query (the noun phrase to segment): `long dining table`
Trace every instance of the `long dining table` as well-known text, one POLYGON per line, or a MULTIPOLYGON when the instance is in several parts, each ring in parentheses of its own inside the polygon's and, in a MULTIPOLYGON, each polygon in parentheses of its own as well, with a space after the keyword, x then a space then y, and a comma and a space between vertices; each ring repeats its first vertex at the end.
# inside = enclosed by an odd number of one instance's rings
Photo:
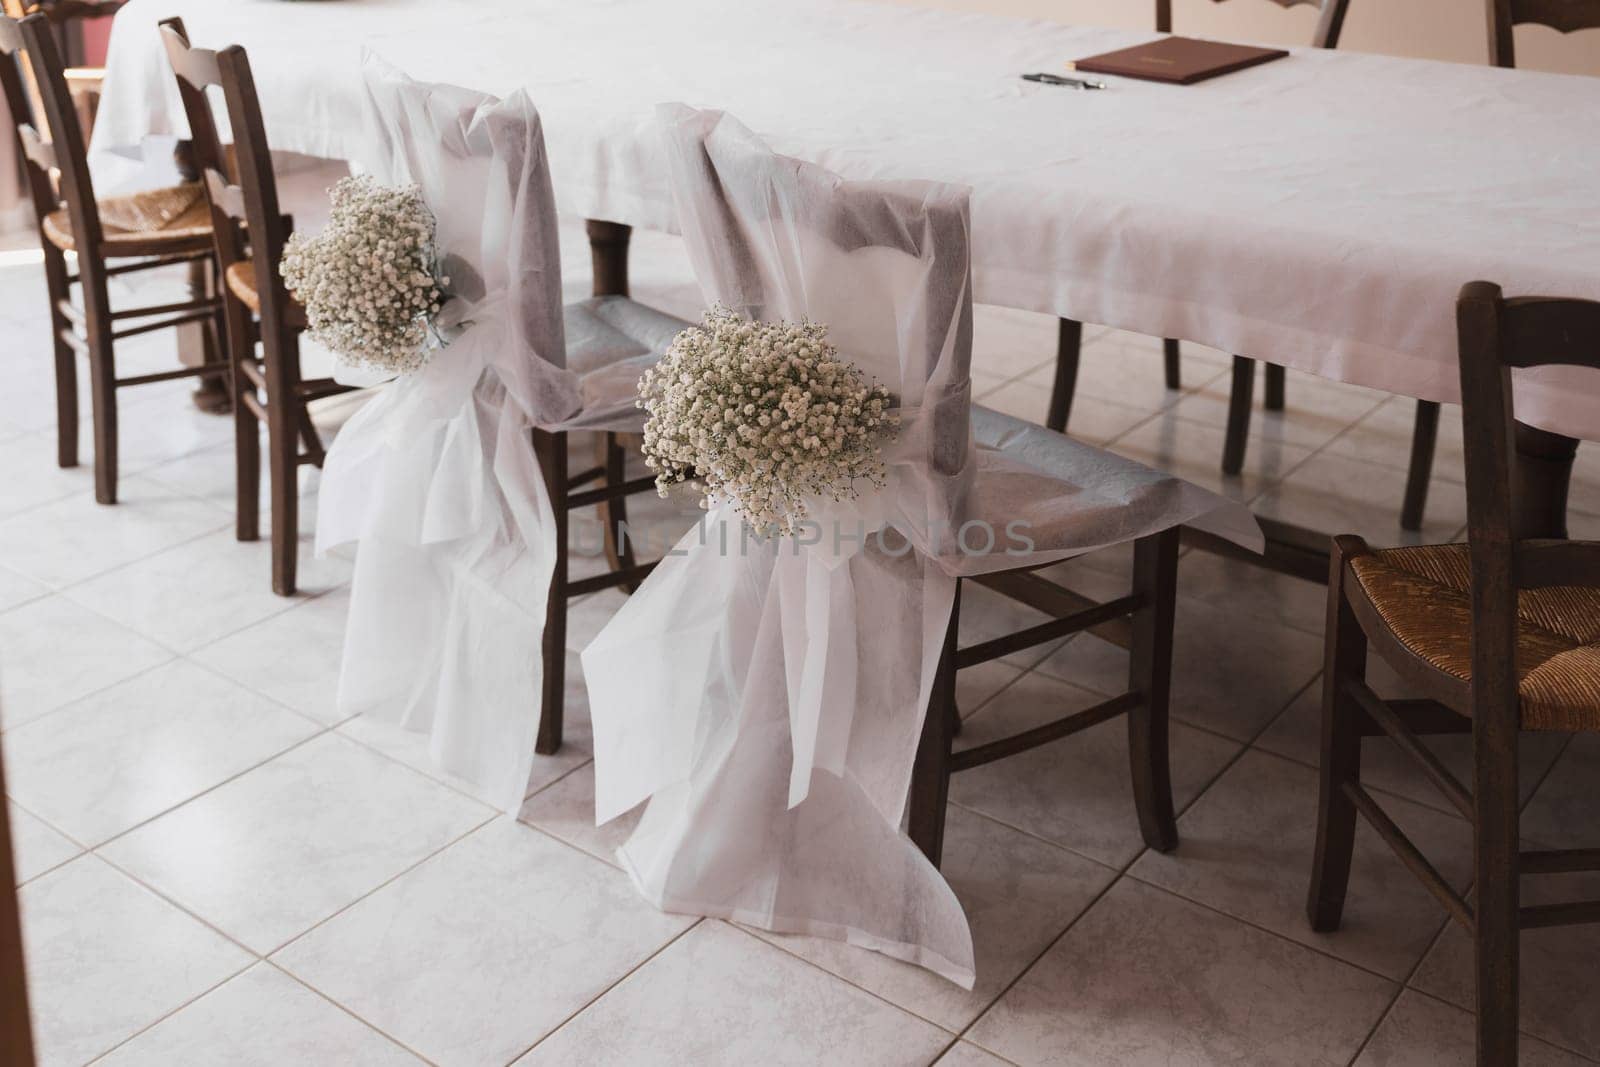
MULTIPOLYGON (((1153 34, 845 0, 486 0, 446 6, 421 0, 351 0, 311 4, 232 0, 131 0, 115 20, 92 156, 103 163, 133 154, 146 136, 186 132, 156 28, 158 19, 181 14, 196 44, 248 48, 273 147, 333 159, 361 160, 366 133, 359 69, 368 50, 420 78, 502 95, 526 90, 541 113, 559 210, 590 219, 600 288, 624 286, 627 227, 674 231, 676 222, 653 118, 657 104, 676 101, 733 112, 780 152, 815 161, 851 179, 927 178, 971 186, 976 300, 1193 342, 1357 385, 1432 401, 1457 400, 1455 297, 1463 282, 1487 278, 1517 293, 1600 298, 1600 137, 1580 126, 1600 114, 1600 79, 1312 49, 1201 84, 1182 87, 1108 77, 1105 91, 1077 91, 1022 81, 1019 75, 1152 38, 1153 34)), ((1528 533, 1559 534, 1574 438, 1600 438, 1600 395, 1574 368, 1552 367, 1516 378, 1528 533)), ((1278 523, 1266 523, 1277 567, 1321 578, 1321 541, 1278 523)))

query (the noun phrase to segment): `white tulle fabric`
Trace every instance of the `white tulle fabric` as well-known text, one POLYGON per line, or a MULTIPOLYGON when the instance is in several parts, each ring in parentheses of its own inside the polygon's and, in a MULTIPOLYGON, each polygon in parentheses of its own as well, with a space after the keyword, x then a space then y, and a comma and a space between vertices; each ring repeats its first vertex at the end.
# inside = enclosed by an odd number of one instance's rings
POLYGON ((370 54, 363 63, 371 142, 362 162, 381 182, 418 184, 438 221, 438 241, 454 293, 440 324, 453 341, 420 371, 389 383, 341 429, 327 455, 319 495, 317 550, 358 543, 338 698, 341 713, 364 713, 428 735, 434 761, 509 810, 520 806, 533 759, 541 680, 540 643, 554 561, 554 515, 529 435, 531 427, 639 427, 632 387, 602 388, 566 368, 557 230, 539 115, 521 92, 502 100, 457 88, 416 82, 370 54))
POLYGON ((854 502, 818 505, 819 535, 758 542, 725 506, 685 537, 582 654, 594 728, 597 822, 604 823, 648 800, 639 825, 618 854, 643 895, 665 909, 731 918, 771 930, 829 936, 915 962, 969 988, 975 979, 972 942, 965 916, 948 884, 902 831, 912 767, 959 576, 1040 564, 1190 521, 1249 542, 1259 536, 1244 509, 1166 475, 970 407, 971 307, 967 189, 912 182, 849 183, 820 168, 774 154, 733 118, 674 105, 659 110, 678 214, 705 297, 760 317, 825 321, 842 353, 901 398, 901 437, 887 449, 888 485, 854 502), (1025 522, 1026 549, 1006 533, 1013 521, 1025 522), (997 545, 986 553, 982 523, 996 533, 997 545))

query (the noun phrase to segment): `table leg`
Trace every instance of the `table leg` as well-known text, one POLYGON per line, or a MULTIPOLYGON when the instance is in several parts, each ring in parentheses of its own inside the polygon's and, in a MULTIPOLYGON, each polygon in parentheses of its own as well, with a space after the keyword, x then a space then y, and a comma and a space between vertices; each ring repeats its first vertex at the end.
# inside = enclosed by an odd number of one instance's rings
POLYGON ((1513 483, 1513 513, 1518 538, 1552 538, 1563 539, 1567 537, 1567 507, 1571 473, 1578 443, 1575 439, 1517 423, 1515 427, 1516 468, 1513 483))
POLYGON ((594 296, 629 296, 628 257, 631 229, 629 225, 599 220, 587 220, 586 226, 591 248, 593 283, 594 296))

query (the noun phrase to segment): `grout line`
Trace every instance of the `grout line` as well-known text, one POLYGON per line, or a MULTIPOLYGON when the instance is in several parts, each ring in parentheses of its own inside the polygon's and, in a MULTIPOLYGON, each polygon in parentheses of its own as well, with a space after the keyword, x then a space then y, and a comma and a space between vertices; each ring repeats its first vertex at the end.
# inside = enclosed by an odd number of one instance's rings
POLYGON ((507 1063, 507 1067, 524 1057, 536 1047, 553 1036, 644 967, 703 923, 710 921, 705 917, 697 917, 681 931, 670 938, 627 971, 525 1048, 515 1054, 507 1063))
POLYGON ((379 1028, 324 992, 316 988, 270 959, 262 959, 260 965, 271 968, 351 1018, 365 1028, 370 1030, 404 1050, 431 1067, 436 1067, 435 1062, 420 1052, 379 1028))
POLYGON ((446 841, 433 850, 322 918, 298 933, 259 956, 266 961, 293 945, 387 887, 494 822, 503 813, 495 812, 446 841))

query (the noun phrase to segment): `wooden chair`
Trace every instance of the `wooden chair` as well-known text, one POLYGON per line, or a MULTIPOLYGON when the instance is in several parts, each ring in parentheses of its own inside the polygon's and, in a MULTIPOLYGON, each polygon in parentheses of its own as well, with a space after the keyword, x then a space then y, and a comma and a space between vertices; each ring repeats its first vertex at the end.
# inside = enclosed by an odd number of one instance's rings
POLYGON ((113 309, 108 292, 109 278, 176 263, 213 262, 210 228, 203 191, 194 184, 97 201, 85 156, 85 145, 50 22, 38 13, 23 20, 0 19, 0 79, 13 119, 41 240, 50 305, 57 392, 58 464, 70 468, 78 463, 77 355, 87 357, 91 382, 95 446, 96 500, 115 504, 117 480, 117 389, 185 377, 224 376, 228 367, 220 360, 174 370, 118 378, 114 352, 117 340, 196 322, 221 331, 221 302, 205 296, 162 305, 113 309), (24 47, 52 135, 48 140, 40 133, 21 65, 24 47), (80 285, 81 305, 72 302, 72 283, 80 285), (69 269, 66 253, 75 255, 76 274, 69 269))
POLYGON ((1331 563, 1323 700, 1320 811, 1307 913, 1315 930, 1332 932, 1339 924, 1349 876, 1357 812, 1367 820, 1475 940, 1479 1064, 1514 1064, 1517 1058, 1519 929, 1600 921, 1600 901, 1521 907, 1520 875, 1600 870, 1600 848, 1519 852, 1518 744, 1521 730, 1600 731, 1600 543, 1523 539, 1513 519, 1511 369, 1563 363, 1600 370, 1600 302, 1531 297, 1506 300, 1491 283, 1474 282, 1462 289, 1457 308, 1466 453, 1469 543, 1372 550, 1358 537, 1337 537, 1331 563), (1390 737, 1474 826, 1476 905, 1462 899, 1393 823, 1360 781, 1361 738, 1382 734, 1390 737), (1468 790, 1418 738, 1419 734, 1471 731, 1474 763, 1472 790, 1468 790), (1364 682, 1368 643, 1423 699, 1384 702, 1364 682))
POLYGON ((1600 0, 1488 0, 1490 58, 1494 65, 1506 68, 1516 67, 1513 30, 1516 25, 1540 24, 1564 33, 1600 27, 1600 0))
MULTIPOLYGON (((1439 406, 1433 402, 1419 402, 1405 499, 1402 511, 1402 527, 1411 530, 1419 529, 1435 447, 1439 406)), ((1246 451, 1255 377, 1255 360, 1234 355, 1222 465, 1225 474, 1239 474, 1246 451)), ((1047 427, 1064 433, 1069 417, 1078 370, 1081 340, 1081 323, 1061 318, 1058 330, 1057 366, 1046 422, 1047 427)), ((1273 0, 1284 7, 1315 3, 1321 11, 1313 39, 1314 48, 1336 48, 1351 0, 1273 0)), ((1285 404, 1285 369, 1269 362, 1265 374, 1264 406, 1269 410, 1282 411, 1285 404)), ((1179 343, 1173 339, 1164 340, 1167 388, 1179 389, 1179 343)), ((1156 30, 1165 34, 1172 31, 1171 0, 1156 0, 1156 30)))
POLYGON ((272 588, 284 597, 295 593, 298 552, 298 467, 304 464, 320 466, 326 454, 306 407, 312 401, 352 390, 330 378, 303 380, 297 340, 307 324, 303 308, 287 293, 277 268, 292 222, 281 213, 262 116, 247 56, 239 47, 216 52, 190 47, 180 18, 161 22, 161 30, 190 128, 196 167, 204 183, 216 258, 223 280, 223 301, 232 381, 236 463, 236 537, 243 542, 259 539, 260 426, 266 424, 271 508, 272 588), (231 163, 222 145, 206 93, 211 86, 220 88, 229 114, 236 163, 231 163))

